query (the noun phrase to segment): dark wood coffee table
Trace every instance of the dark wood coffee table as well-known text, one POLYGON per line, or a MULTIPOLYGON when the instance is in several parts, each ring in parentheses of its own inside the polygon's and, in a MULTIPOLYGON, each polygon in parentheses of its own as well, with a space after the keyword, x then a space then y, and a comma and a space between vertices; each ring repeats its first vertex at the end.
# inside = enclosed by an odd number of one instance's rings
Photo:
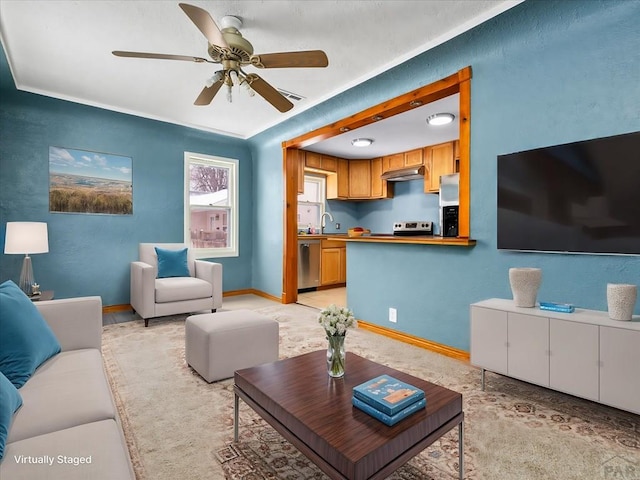
POLYGON ((347 352, 346 373, 342 379, 330 379, 326 367, 326 351, 322 350, 235 372, 234 439, 238 442, 238 411, 240 398, 332 479, 364 480, 385 478, 454 427, 458 425, 459 445, 459 479, 463 479, 464 472, 463 451, 464 419, 461 394, 347 352), (351 405, 352 387, 383 374, 387 374, 424 390, 427 398, 426 408, 389 427, 351 405))

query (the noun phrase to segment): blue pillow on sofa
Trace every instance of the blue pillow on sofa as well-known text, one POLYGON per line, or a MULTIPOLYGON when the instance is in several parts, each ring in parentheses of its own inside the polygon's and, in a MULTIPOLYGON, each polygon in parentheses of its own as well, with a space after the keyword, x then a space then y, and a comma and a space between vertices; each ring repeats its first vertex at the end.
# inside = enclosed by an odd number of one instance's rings
POLYGON ((60 352, 61 348, 57 339, 35 305, 13 281, 9 280, 0 285, 0 370, 16 388, 20 388, 43 362, 60 352))
POLYGON ((189 277, 190 275, 187 258, 188 248, 177 250, 172 250, 155 247, 158 262, 158 278, 177 277, 189 277))
POLYGON ((3 457, 8 433, 13 419, 13 415, 22 404, 22 398, 19 392, 13 384, 0 372, 0 461, 3 457))

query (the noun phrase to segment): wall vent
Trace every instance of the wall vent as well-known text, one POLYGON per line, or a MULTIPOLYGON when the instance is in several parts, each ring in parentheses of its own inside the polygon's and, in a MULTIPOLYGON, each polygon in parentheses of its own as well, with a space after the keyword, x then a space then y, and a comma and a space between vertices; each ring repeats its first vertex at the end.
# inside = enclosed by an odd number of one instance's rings
POLYGON ((296 102, 305 99, 305 97, 301 95, 287 91, 283 89, 279 88, 276 89, 285 97, 296 102))

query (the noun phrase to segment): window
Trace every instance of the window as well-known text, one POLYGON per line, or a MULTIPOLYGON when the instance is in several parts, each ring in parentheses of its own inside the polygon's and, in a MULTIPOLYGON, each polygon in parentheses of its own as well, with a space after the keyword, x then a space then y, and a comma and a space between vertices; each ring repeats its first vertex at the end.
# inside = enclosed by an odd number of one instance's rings
POLYGON ((326 181, 325 177, 309 175, 305 175, 304 180, 304 193, 298 195, 297 219, 298 229, 306 231, 311 225, 317 233, 320 231, 321 219, 325 209, 325 201, 326 181))
POLYGON ((185 241, 195 252, 197 258, 205 258, 238 256, 238 160, 185 152, 185 241))

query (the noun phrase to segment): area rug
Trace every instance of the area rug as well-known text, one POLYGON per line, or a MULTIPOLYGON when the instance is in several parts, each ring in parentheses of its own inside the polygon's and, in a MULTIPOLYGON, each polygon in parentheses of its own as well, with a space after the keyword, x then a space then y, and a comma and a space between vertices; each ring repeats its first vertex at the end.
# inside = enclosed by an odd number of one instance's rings
MULTIPOLYGON (((208 384, 184 362, 184 315, 153 321, 147 329, 141 321, 104 326, 103 351, 107 372, 116 394, 116 400, 138 480, 213 479, 283 479, 290 480, 323 479, 328 478, 247 406, 240 401, 239 442, 233 443, 233 379, 208 384)), ((486 391, 480 390, 480 371, 469 364, 360 329, 348 331, 346 348, 356 354, 462 393, 465 416, 465 479, 640 479, 640 416, 494 374, 488 373, 486 391)), ((254 310, 278 321, 280 326, 280 358, 327 348, 324 334, 316 319, 318 310, 300 305, 274 305, 254 310)), ((390 479, 450 480, 458 478, 457 429, 454 429, 393 474, 390 479)), ((242 302, 235 302, 233 308, 243 308, 242 302)))

